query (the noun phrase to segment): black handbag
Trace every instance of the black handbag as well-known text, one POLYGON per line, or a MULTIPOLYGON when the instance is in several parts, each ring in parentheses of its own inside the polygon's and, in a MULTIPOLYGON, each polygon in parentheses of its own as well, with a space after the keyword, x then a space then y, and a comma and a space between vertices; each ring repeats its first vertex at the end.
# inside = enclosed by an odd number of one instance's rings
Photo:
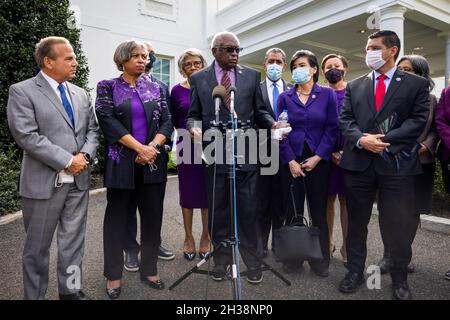
MULTIPOLYGON (((286 224, 286 218, 282 227, 273 231, 273 235, 274 251, 279 261, 300 260, 315 261, 323 259, 323 256, 319 240, 320 230, 316 227, 314 227, 310 221, 302 215, 298 215, 294 195, 294 184, 292 180, 290 187, 290 197, 293 203, 294 215, 289 224, 286 224)), ((305 179, 301 178, 304 184, 305 196, 307 202, 308 214, 310 214, 309 204, 306 189, 305 179)))

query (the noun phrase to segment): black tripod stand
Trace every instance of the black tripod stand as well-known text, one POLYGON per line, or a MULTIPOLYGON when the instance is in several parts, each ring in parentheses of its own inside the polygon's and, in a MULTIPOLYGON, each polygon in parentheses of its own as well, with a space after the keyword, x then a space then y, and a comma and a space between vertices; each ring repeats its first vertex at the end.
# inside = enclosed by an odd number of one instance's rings
POLYGON ((222 248, 226 248, 230 250, 231 258, 230 268, 234 299, 240 301, 240 287, 239 276, 245 276, 252 272, 257 272, 270 271, 289 286, 292 284, 272 267, 250 250, 245 251, 253 256, 260 264, 259 268, 238 273, 239 267, 238 258, 239 246, 246 248, 239 243, 237 230, 235 221, 236 217, 236 196, 235 192, 236 188, 236 172, 235 161, 236 163, 235 146, 236 132, 238 128, 244 130, 250 128, 250 121, 245 124, 232 118, 232 114, 230 112, 232 120, 225 124, 222 122, 212 122, 212 127, 217 129, 227 138, 227 133, 231 128, 232 137, 233 141, 231 149, 232 154, 233 164, 228 166, 229 192, 230 199, 229 210, 229 223, 230 229, 229 231, 230 237, 220 242, 214 249, 212 253, 208 255, 195 266, 172 284, 168 290, 172 290, 193 273, 210 275, 210 271, 200 270, 200 267, 218 252, 222 248))

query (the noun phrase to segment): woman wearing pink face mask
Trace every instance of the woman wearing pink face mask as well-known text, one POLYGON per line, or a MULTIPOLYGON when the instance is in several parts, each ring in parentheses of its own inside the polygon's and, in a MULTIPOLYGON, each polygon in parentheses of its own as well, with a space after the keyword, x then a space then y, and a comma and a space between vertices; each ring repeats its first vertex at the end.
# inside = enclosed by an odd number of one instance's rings
MULTIPOLYGON (((344 138, 339 131, 338 136, 336 141, 334 150, 331 156, 332 162, 329 183, 329 194, 327 206, 327 220, 329 232, 330 256, 336 249, 333 239, 333 235, 335 215, 335 202, 337 197, 339 198, 340 208, 340 217, 342 232, 342 244, 340 251, 344 264, 347 262, 346 241, 348 226, 348 219, 344 181, 344 170, 339 167, 344 146, 344 138)), ((329 54, 322 59, 322 72, 330 86, 336 94, 338 103, 338 109, 339 113, 343 103, 347 84, 344 79, 345 75, 348 70, 348 62, 345 57, 335 54, 329 54)))

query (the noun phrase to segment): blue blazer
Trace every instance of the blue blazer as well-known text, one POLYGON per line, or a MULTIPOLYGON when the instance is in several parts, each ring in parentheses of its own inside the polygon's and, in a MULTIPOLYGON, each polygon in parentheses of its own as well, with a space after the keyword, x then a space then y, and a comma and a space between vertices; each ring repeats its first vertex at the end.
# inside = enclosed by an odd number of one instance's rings
POLYGON ((280 153, 282 164, 286 164, 302 155, 305 141, 313 153, 328 161, 333 151, 338 132, 338 105, 337 98, 334 92, 331 88, 319 86, 315 83, 308 100, 305 105, 300 101, 296 93, 297 85, 291 89, 282 93, 279 97, 277 111, 278 117, 283 110, 287 110, 289 120, 292 130, 287 139, 280 142, 280 153))

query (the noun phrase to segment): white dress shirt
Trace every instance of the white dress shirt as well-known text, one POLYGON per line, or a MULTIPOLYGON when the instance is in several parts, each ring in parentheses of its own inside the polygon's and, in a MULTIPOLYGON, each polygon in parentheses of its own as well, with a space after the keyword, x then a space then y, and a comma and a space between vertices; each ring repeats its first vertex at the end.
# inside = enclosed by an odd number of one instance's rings
POLYGON ((280 78, 278 81, 274 82, 268 78, 266 76, 266 84, 269 100, 272 108, 273 110, 273 91, 274 85, 277 85, 279 91, 279 95, 280 94, 284 92, 284 88, 282 79, 280 78))

